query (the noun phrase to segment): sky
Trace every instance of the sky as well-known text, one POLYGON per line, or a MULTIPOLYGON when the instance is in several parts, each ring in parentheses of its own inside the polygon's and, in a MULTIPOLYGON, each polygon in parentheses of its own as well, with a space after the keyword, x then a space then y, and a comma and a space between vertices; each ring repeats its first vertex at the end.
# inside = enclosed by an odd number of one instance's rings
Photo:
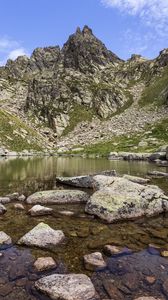
POLYGON ((92 28, 94 34, 113 52, 123 59, 128 59, 133 54, 140 54, 148 58, 153 58, 158 56, 160 50, 168 47, 168 0, 0 0, 0 65, 4 65, 9 58, 14 60, 20 55, 25 55, 30 56, 33 50, 38 47, 51 46, 58 45, 62 47, 67 40, 69 35, 75 32, 78 26, 82 28, 85 24, 92 28))

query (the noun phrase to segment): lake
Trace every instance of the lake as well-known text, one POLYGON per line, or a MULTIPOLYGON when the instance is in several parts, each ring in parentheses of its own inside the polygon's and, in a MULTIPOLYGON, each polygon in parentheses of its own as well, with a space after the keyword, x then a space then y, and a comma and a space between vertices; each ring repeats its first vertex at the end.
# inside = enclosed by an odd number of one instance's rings
MULTIPOLYGON (((11 236, 13 243, 13 247, 0 251, 4 254, 0 259, 0 299, 11 300, 23 300, 48 299, 47 297, 38 293, 34 287, 34 281, 43 276, 34 270, 33 265, 35 258, 42 256, 52 256, 56 260, 58 265, 56 269, 51 272, 47 272, 43 274, 47 275, 55 272, 58 273, 84 273, 90 276, 100 296, 100 299, 111 299, 103 287, 104 280, 113 280, 116 284, 119 293, 116 299, 133 299, 140 295, 152 295, 164 298, 165 292, 163 293, 162 285, 165 281, 167 277, 168 260, 160 256, 159 251, 148 246, 151 244, 166 248, 168 247, 168 220, 167 215, 162 215, 148 219, 142 218, 135 221, 122 222, 108 225, 95 218, 90 217, 84 213, 84 205, 53 205, 54 213, 52 216, 30 217, 27 213, 30 206, 25 204, 25 211, 16 211, 12 202, 6 205, 7 213, 0 217, 0 230, 4 231, 11 236), (63 230, 67 238, 66 243, 49 251, 16 246, 17 240, 41 221, 45 222, 53 228, 63 230), (132 254, 119 257, 106 257, 108 268, 100 272, 90 272, 85 270, 83 264, 83 256, 89 253, 103 250, 103 246, 107 244, 113 244, 118 246, 130 248, 133 252, 132 254), (64 209, 74 211, 74 216, 61 216, 60 211, 64 209), (145 277, 152 277, 152 275, 156 280, 151 286, 145 277)), ((145 177, 148 171, 157 170, 166 172, 168 169, 145 162, 112 161, 105 159, 91 159, 75 157, 38 157, 30 158, 4 159, 0 159, 0 196, 14 192, 18 192, 27 195, 40 190, 61 188, 56 186, 56 176, 75 176, 85 174, 95 173, 106 170, 115 170, 119 174, 128 174, 145 177)), ((158 184, 168 195, 168 179, 153 179, 151 183, 158 184)))

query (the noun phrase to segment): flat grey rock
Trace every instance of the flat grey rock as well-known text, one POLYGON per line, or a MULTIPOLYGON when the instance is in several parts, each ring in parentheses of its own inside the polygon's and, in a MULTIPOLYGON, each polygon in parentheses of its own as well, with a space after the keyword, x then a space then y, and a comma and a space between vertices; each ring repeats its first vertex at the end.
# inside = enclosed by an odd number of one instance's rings
POLYGON ((63 204, 70 203, 68 204, 75 203, 85 203, 88 201, 89 197, 90 196, 86 193, 82 191, 76 190, 52 190, 50 191, 42 191, 35 193, 27 198, 26 203, 31 204, 63 204))

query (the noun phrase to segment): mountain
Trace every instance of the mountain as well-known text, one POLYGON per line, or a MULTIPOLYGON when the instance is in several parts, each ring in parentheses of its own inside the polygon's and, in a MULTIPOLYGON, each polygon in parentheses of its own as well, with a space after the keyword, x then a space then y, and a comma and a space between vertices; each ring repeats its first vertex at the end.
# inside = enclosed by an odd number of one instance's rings
POLYGON ((69 38, 62 48, 55 46, 35 49, 30 58, 23 56, 18 57, 15 61, 8 60, 5 66, 0 68, 0 118, 2 125, 0 132, 0 141, 2 146, 15 150, 37 148, 53 148, 65 146, 69 148, 76 145, 85 145, 111 139, 114 136, 141 131, 147 126, 166 119, 168 100, 168 49, 163 50, 155 60, 148 60, 139 55, 133 55, 129 60, 124 61, 110 51, 106 47, 93 33, 89 27, 85 26, 82 31, 79 27, 69 38), (138 120, 136 127, 136 115, 138 120))

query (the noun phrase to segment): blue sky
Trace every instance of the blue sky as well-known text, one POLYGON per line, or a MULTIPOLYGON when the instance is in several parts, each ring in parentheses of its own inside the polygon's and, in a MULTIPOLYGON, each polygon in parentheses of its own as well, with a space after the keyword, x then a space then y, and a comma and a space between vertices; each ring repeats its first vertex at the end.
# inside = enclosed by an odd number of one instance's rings
POLYGON ((0 23, 0 64, 3 65, 8 58, 14 59, 19 55, 25 54, 30 55, 34 48, 53 45, 58 45, 62 46, 67 39, 69 35, 75 31, 77 26, 83 27, 85 24, 92 28, 95 35, 105 43, 107 47, 121 57, 125 59, 129 58, 131 54, 136 53, 141 54, 149 58, 153 58, 157 56, 160 50, 168 47, 168 0, 1 0, 0 5, 1 12, 0 23))

